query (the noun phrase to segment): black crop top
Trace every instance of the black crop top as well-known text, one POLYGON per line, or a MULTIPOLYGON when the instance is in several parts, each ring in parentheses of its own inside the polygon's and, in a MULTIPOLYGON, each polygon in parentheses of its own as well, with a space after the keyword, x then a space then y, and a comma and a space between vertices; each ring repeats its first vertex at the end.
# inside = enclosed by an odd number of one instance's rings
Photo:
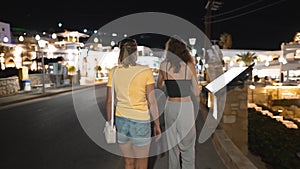
POLYGON ((186 76, 187 66, 186 64, 185 71, 185 79, 177 79, 179 80, 172 79, 168 79, 167 69, 168 65, 168 61, 167 63, 166 68, 166 80, 164 80, 166 86, 167 92, 169 97, 183 97, 190 96, 192 91, 191 92, 192 80, 190 79, 186 79, 186 76))

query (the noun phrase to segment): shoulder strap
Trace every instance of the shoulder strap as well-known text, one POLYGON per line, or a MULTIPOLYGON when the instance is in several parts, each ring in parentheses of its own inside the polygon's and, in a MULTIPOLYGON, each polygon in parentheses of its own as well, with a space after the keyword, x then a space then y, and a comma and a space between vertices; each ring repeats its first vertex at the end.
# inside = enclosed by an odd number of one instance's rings
POLYGON ((111 101, 112 99, 111 104, 111 119, 110 123, 111 121, 111 126, 113 126, 114 122, 114 103, 115 99, 114 96, 115 98, 114 92, 115 88, 114 90, 114 74, 116 70, 114 70, 112 74, 112 81, 111 92, 111 96, 112 98, 111 101))

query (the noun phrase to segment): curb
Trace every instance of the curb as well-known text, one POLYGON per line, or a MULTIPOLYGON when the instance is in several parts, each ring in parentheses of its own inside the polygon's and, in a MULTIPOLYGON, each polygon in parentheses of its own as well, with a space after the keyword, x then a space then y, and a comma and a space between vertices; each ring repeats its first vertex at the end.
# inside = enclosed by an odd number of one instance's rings
MULTIPOLYGON (((69 87, 71 88, 55 92, 49 92, 44 94, 34 95, 29 96, 25 98, 18 99, 5 102, 1 103, 0 102, 0 107, 18 103, 30 100, 35 99, 46 97, 47 97, 63 93, 65 93, 78 90, 87 88, 97 86, 104 85, 107 83, 105 82, 101 83, 97 83, 90 85, 82 85, 78 87, 73 87, 72 85, 63 87, 60 88, 67 88, 69 87)), ((15 94, 18 95, 22 95, 23 93, 19 94, 15 94)), ((7 96, 8 99, 11 96, 7 96)), ((59 89, 59 88, 55 88, 55 89, 59 89)), ((13 96, 15 96, 14 94, 13 96)))
POLYGON ((223 163, 228 169, 258 169, 240 150, 231 140, 226 134, 224 130, 220 129, 217 129, 214 134, 212 140, 217 152, 223 163))

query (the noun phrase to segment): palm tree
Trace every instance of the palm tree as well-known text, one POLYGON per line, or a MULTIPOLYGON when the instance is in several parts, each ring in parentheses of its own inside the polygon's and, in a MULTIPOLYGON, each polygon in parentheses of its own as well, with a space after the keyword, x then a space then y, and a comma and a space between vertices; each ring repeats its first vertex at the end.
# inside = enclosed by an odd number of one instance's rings
POLYGON ((238 54, 236 55, 240 58, 237 59, 237 62, 243 61, 245 65, 245 66, 249 66, 250 64, 254 62, 254 61, 257 57, 255 53, 256 52, 249 52, 249 51, 245 53, 238 54))
POLYGON ((228 33, 224 32, 226 33, 222 33, 220 36, 220 39, 218 43, 219 43, 219 46, 223 49, 228 49, 232 47, 232 36, 228 33))

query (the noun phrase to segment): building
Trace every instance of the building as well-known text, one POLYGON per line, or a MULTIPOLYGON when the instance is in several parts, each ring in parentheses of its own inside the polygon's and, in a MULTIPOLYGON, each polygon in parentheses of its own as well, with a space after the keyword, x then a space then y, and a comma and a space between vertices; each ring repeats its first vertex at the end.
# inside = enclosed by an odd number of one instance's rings
POLYGON ((10 24, 2 22, 0 22, 0 43, 9 43, 10 45, 11 41, 11 35, 10 24))

